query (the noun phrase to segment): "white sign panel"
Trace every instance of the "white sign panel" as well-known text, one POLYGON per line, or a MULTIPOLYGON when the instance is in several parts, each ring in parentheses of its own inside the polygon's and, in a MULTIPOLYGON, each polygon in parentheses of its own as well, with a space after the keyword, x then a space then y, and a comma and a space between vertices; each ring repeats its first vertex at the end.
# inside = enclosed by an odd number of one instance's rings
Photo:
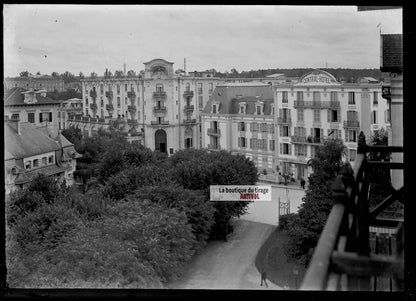
POLYGON ((271 186, 241 185, 210 185, 210 201, 271 201, 271 190, 272 192, 271 186))

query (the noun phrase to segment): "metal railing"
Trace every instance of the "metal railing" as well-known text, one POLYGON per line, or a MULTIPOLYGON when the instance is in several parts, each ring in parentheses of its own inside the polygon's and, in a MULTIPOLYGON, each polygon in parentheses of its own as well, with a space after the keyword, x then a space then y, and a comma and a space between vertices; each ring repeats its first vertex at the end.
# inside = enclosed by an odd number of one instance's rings
POLYGON ((153 109, 154 113, 166 113, 167 111, 166 107, 164 106, 155 106, 153 109))
POLYGON ((194 111, 194 105, 185 105, 184 107, 184 111, 187 112, 194 111))
POLYGON ((394 283, 395 288, 399 290, 403 289, 404 272, 403 251, 404 240, 402 219, 384 219, 377 216, 396 200, 403 202, 403 187, 397 191, 391 187, 392 194, 379 204, 375 209, 369 210, 369 183, 366 176, 370 172, 372 167, 383 167, 389 169, 403 169, 403 163, 376 161, 367 161, 366 152, 403 152, 403 148, 395 146, 366 146, 364 135, 361 131, 358 147, 358 151, 353 170, 348 163, 343 168, 340 175, 338 175, 332 185, 333 206, 314 252, 300 289, 305 290, 376 290, 377 277, 390 277, 394 283), (396 249, 393 255, 383 255, 371 253, 369 232, 370 226, 396 227, 396 249))
POLYGON ((294 102, 294 107, 309 108, 319 108, 323 109, 332 108, 340 108, 340 102, 338 101, 301 101, 297 100, 295 101, 294 102))
POLYGON ((221 132, 219 128, 208 128, 207 130, 207 134, 213 136, 220 136, 221 134, 221 132))
POLYGON ((186 124, 191 124, 196 123, 196 119, 185 119, 182 121, 186 124))
POLYGON ((183 94, 185 98, 186 97, 193 97, 194 95, 194 91, 186 90, 185 90, 183 94))
POLYGON ((165 98, 166 96, 166 92, 164 91, 157 91, 153 92, 153 97, 156 98, 165 98))
POLYGON ((360 122, 355 120, 344 120, 343 125, 344 128, 359 128, 360 126, 360 122))
POLYGON ((285 117, 278 117, 277 122, 279 124, 291 124, 291 117, 289 116, 285 117))

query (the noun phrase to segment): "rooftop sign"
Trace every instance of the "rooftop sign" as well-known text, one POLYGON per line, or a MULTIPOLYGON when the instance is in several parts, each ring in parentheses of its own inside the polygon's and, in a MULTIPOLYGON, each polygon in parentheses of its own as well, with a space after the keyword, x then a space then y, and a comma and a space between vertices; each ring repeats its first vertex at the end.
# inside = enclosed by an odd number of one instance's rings
POLYGON ((299 81, 300 84, 339 84, 335 78, 334 76, 327 72, 319 70, 315 70, 302 76, 299 81))

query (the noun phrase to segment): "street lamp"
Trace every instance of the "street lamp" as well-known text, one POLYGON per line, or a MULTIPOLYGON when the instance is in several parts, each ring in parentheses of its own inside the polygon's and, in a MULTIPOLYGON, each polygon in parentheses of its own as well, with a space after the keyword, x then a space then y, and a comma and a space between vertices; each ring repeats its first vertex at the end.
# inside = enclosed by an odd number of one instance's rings
POLYGON ((299 271, 297 269, 293 269, 293 272, 295 276, 295 288, 297 291, 297 279, 299 271))

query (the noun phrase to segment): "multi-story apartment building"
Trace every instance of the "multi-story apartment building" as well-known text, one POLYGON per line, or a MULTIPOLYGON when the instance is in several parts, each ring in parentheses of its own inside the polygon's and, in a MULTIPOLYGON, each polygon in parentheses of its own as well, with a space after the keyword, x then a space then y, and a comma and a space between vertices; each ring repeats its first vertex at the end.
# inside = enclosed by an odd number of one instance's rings
POLYGON ((99 127, 106 129, 111 121, 118 118, 125 119, 127 124, 126 129, 127 133, 137 132, 142 134, 142 144, 148 147, 172 154, 176 150, 191 147, 200 147, 200 114, 216 86, 224 81, 224 79, 202 76, 185 76, 175 73, 173 69, 173 63, 162 59, 155 59, 145 63, 145 70, 142 76, 105 77, 87 78, 81 80, 83 96, 83 118, 71 118, 70 123, 78 126, 81 122, 85 132, 92 134, 99 127))
POLYGON ((5 90, 20 87, 29 90, 33 89, 44 90, 51 92, 56 91, 60 92, 65 90, 65 87, 63 79, 57 78, 47 75, 30 75, 27 77, 15 77, 5 78, 4 81, 5 90))
POLYGON ((266 170, 275 170, 276 147, 277 143, 276 126, 276 107, 274 102, 272 86, 268 84, 259 82, 248 82, 246 83, 227 83, 216 88, 212 96, 202 112, 202 119, 203 147, 213 150, 225 149, 234 153, 238 153, 243 154, 254 161, 259 169, 266 170))
POLYGON ((8 116, 11 118, 18 119, 22 122, 26 122, 34 124, 37 127, 47 127, 53 135, 57 135, 59 130, 58 121, 58 110, 60 106, 60 102, 52 99, 46 96, 46 90, 29 90, 17 87, 19 88, 13 88, 5 93, 4 104, 4 115, 8 116))
POLYGON ((21 122, 16 118, 11 118, 5 116, 4 124, 5 142, 5 191, 8 193, 18 188, 21 188, 30 183, 35 176, 39 173, 55 178, 60 181, 65 180, 67 185, 74 185, 74 180, 73 173, 76 168, 76 161, 80 156, 75 150, 73 145, 61 134, 54 136, 45 128, 38 128, 33 124, 26 122, 21 122))
POLYGON ((308 161, 313 158, 317 147, 332 137, 342 139, 347 147, 345 160, 354 161, 357 151, 358 132, 362 131, 368 137, 381 128, 388 129, 390 121, 388 104, 381 96, 381 85, 377 83, 340 83, 328 72, 316 70, 302 76, 298 81, 276 84, 272 86, 262 83, 225 84, 217 87, 203 111, 202 118, 203 147, 213 150, 222 149, 242 153, 253 159, 259 170, 265 169, 269 172, 278 172, 291 175, 294 179, 307 178, 309 172, 308 161))
POLYGON ((82 107, 83 103, 82 99, 76 98, 70 98, 72 99, 65 100, 61 100, 60 102, 60 106, 58 110, 58 113, 59 129, 62 130, 66 129, 68 126, 68 120, 72 117, 78 116, 82 116, 83 111, 82 107))
POLYGON ((278 157, 281 173, 292 174, 296 179, 308 177, 306 173, 308 160, 314 157, 316 148, 323 143, 325 139, 336 138, 342 139, 347 147, 345 160, 354 161, 357 153, 357 144, 358 134, 362 131, 369 138, 374 132, 382 128, 386 129, 390 124, 390 115, 387 103, 381 96, 381 85, 377 83, 339 83, 330 73, 320 70, 316 70, 303 75, 296 84, 283 84, 274 86, 278 117, 277 121, 278 127, 278 157))

